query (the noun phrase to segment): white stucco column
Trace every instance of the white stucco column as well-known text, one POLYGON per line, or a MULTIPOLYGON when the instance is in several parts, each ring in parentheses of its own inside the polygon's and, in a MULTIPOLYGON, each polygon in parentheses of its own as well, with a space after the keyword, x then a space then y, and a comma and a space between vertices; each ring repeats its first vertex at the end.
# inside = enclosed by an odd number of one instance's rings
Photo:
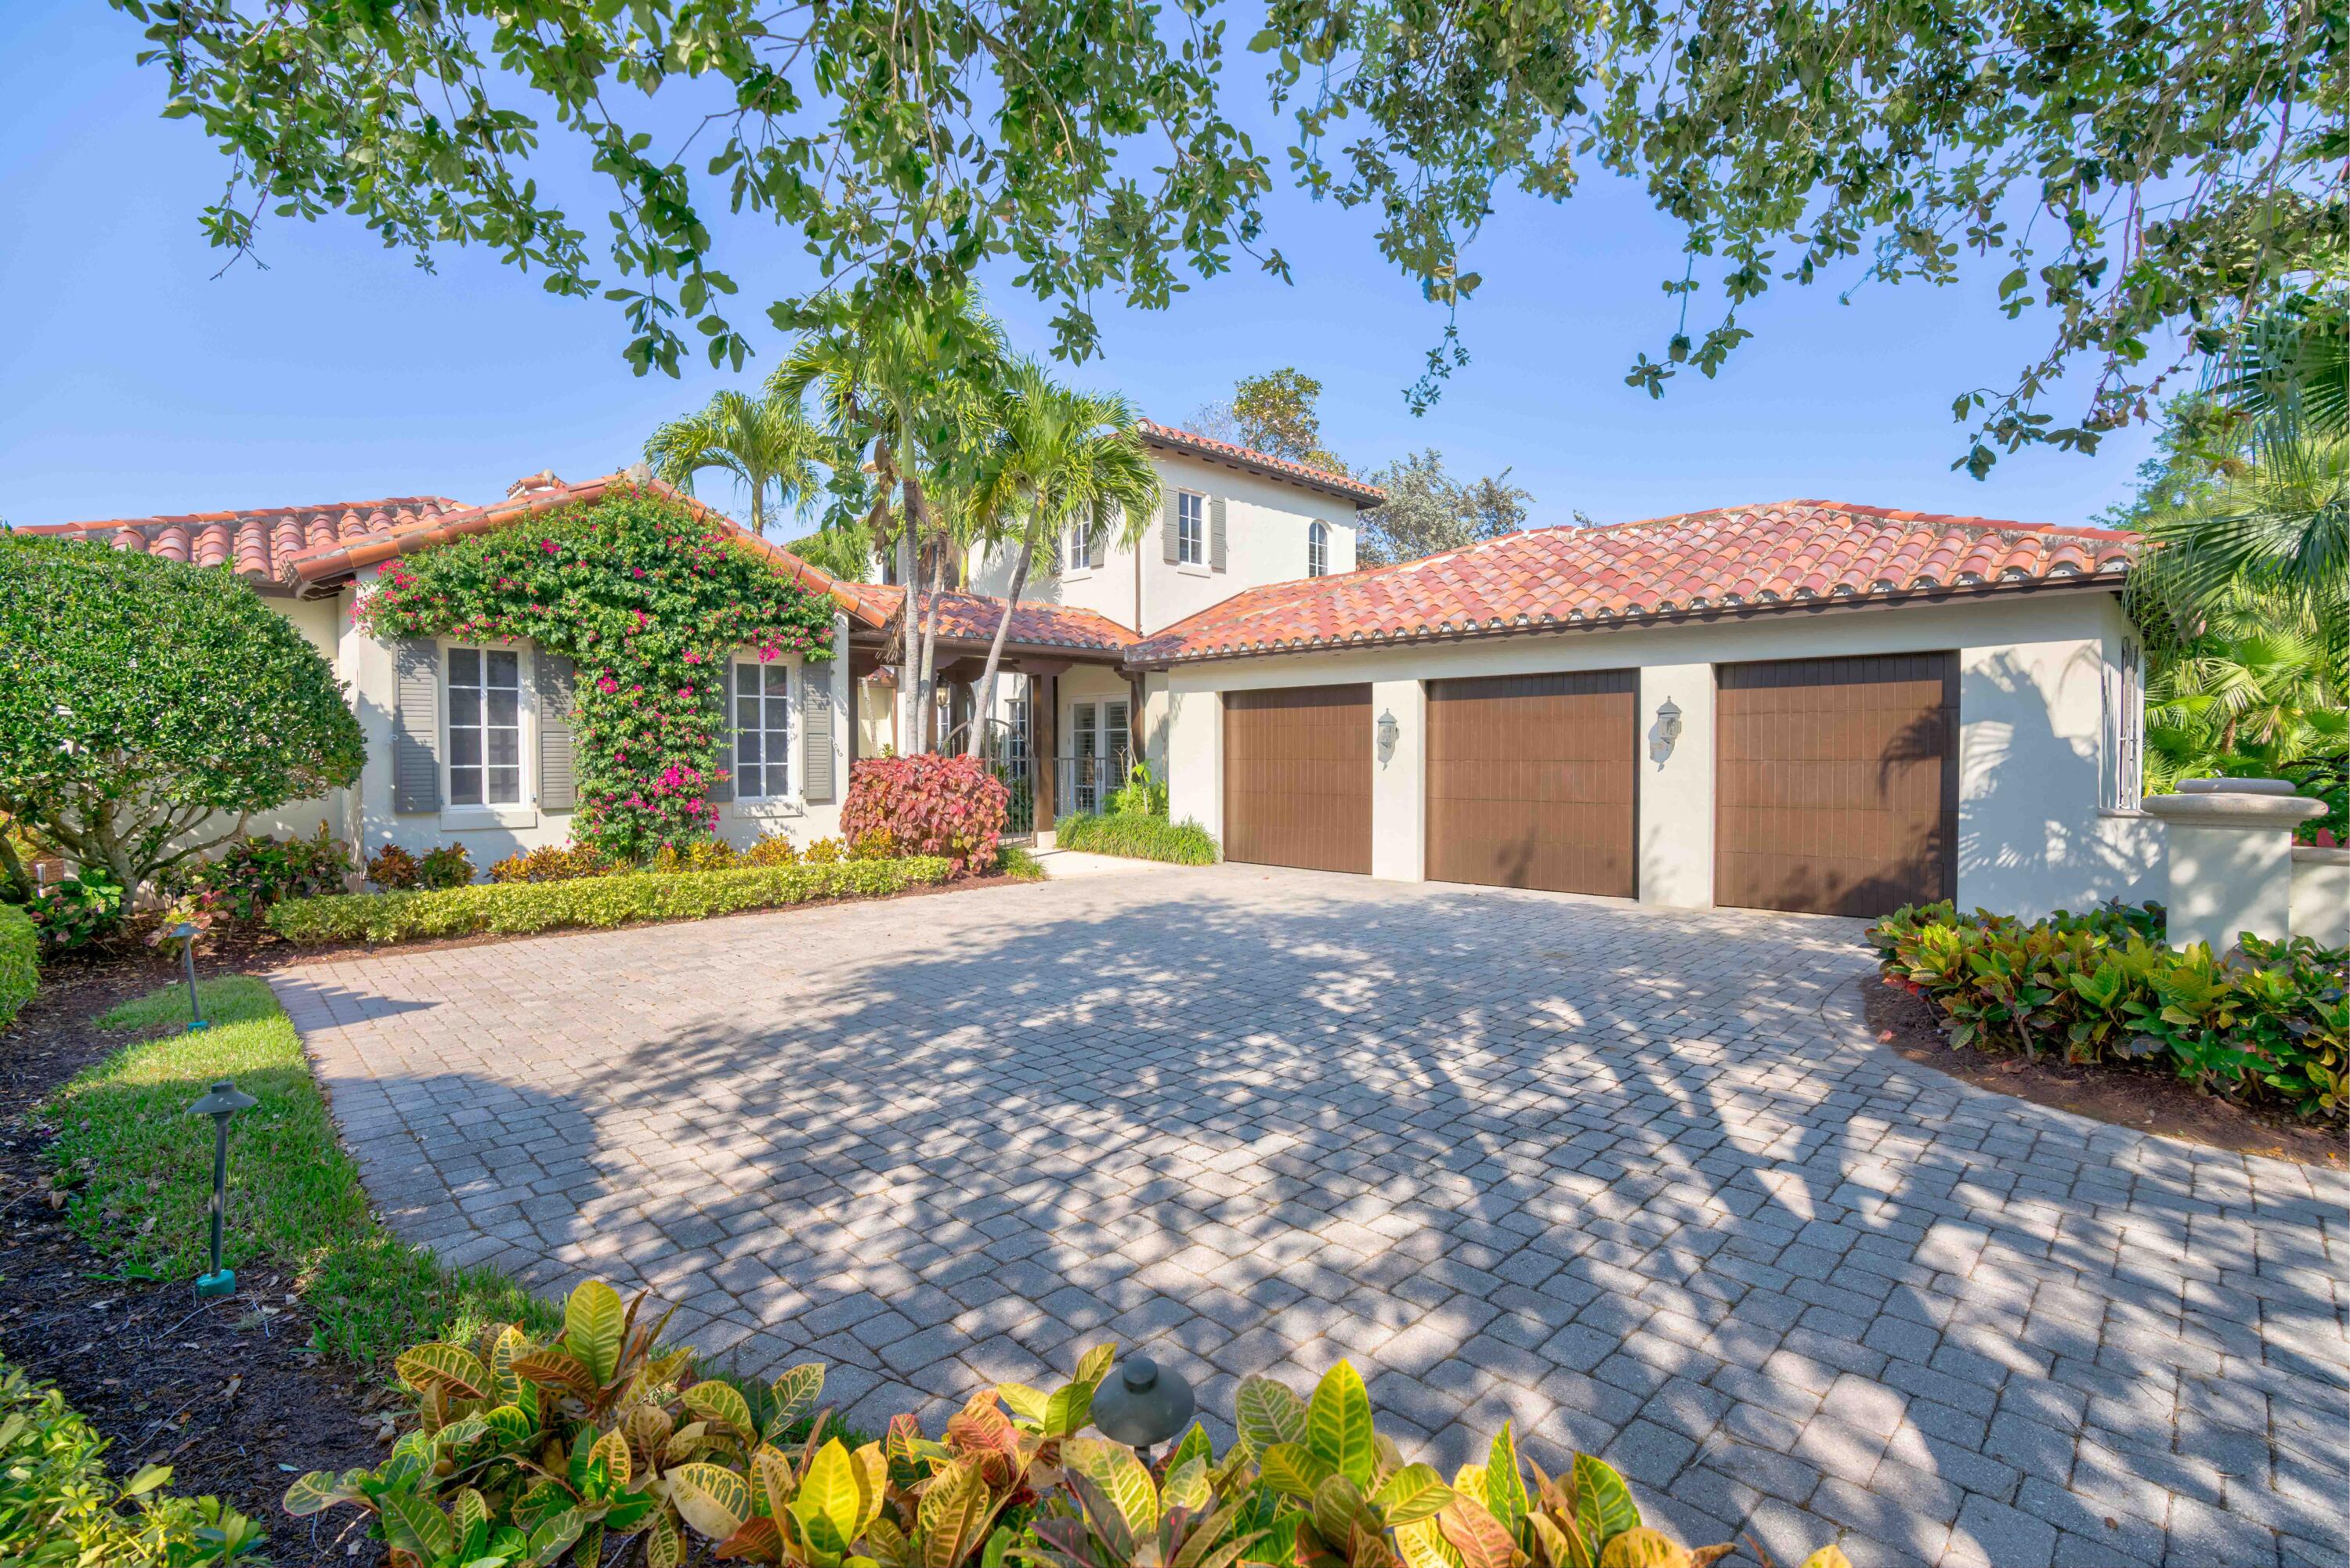
POLYGON ((1170 819, 1197 821, 1221 842, 1222 838, 1222 705, 1221 694, 1211 691, 1168 691, 1166 706, 1166 756, 1170 819))
POLYGON ((2292 932, 2293 866, 2292 838, 2297 825, 2324 812, 2323 803, 2298 797, 2286 780, 2186 780, 2179 794, 2147 797, 2143 809, 2167 824, 2167 942, 2180 949, 2201 941, 2218 954, 2230 950, 2246 931, 2263 940, 2281 940, 2292 932))
POLYGON ((2296 845, 2293 849, 2292 929, 2294 936, 2308 936, 2328 948, 2350 946, 2350 847, 2296 845))
POLYGON ((1414 680, 1373 682, 1370 691, 1373 726, 1372 840, 1371 875, 1381 879, 1418 882, 1425 879, 1426 700, 1423 683, 1414 680), (1392 744, 1380 741, 1390 717, 1395 723, 1392 744))
POLYGON ((1638 899, 1644 903, 1683 908, 1711 908, 1714 899, 1714 676, 1711 663, 1647 665, 1638 670, 1638 899), (1669 701, 1679 711, 1679 733, 1667 748, 1659 711, 1669 701))

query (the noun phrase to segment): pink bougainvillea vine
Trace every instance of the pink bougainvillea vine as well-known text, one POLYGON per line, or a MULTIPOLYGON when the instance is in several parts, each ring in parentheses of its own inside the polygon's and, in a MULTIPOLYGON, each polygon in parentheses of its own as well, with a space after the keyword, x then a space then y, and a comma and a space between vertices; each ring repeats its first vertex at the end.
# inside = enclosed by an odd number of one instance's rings
POLYGON ((792 652, 815 660, 833 656, 830 601, 795 587, 747 544, 660 495, 624 490, 492 534, 473 535, 389 564, 359 606, 359 623, 377 636, 529 640, 575 661, 573 726, 580 788, 573 836, 613 859, 632 860, 708 836, 719 817, 710 793, 725 776, 723 679, 712 674, 737 649, 767 661, 792 652))

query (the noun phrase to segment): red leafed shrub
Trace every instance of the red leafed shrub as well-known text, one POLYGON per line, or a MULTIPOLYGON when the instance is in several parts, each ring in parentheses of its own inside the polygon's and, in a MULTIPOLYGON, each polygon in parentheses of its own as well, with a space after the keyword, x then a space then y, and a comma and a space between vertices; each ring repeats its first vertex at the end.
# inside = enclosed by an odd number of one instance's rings
POLYGON ((884 845, 892 856, 941 856, 950 859, 955 876, 984 872, 995 867, 999 838, 1006 820, 1008 791, 981 761, 965 756, 923 755, 861 760, 855 764, 841 816, 841 832, 854 853, 884 845))

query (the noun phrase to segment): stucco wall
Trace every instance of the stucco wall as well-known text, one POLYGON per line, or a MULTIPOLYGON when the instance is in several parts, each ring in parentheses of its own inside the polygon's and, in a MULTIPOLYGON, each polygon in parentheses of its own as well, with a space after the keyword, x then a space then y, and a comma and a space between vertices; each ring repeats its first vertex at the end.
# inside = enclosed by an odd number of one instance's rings
MULTIPOLYGON (((2112 593, 2059 590, 1895 608, 1786 610, 1708 624, 1554 633, 1340 652, 1259 657, 1179 666, 1170 671, 1174 806, 1221 831, 1221 790, 1188 774, 1222 736, 1181 701, 1189 693, 1369 680, 1378 683, 1539 671, 1641 668, 1641 855, 1644 899, 1701 906, 1712 898, 1711 666, 1721 662, 1957 649, 1961 653, 1959 900, 2032 915, 2109 897, 2159 897, 2160 826, 2143 815, 2107 813, 2100 808, 2104 660, 2117 656, 2124 618, 2112 593), (1683 711, 1685 732, 1661 771, 1647 753, 1659 703, 1669 694, 1683 711)), ((1375 863, 1392 866, 1409 826, 1386 822, 1375 821, 1375 863)))
MULTIPOLYGON (((1308 526, 1318 518, 1329 528, 1329 570, 1333 575, 1355 569, 1357 544, 1356 512, 1350 502, 1181 455, 1154 452, 1152 461, 1166 491, 1189 490, 1226 501, 1227 563, 1224 572, 1165 563, 1159 515, 1152 516, 1138 548, 1141 559, 1140 604, 1137 603, 1136 550, 1108 544, 1101 567, 1076 566, 1054 578, 1039 561, 1023 597, 1087 608, 1149 634, 1246 588, 1302 577, 1307 573, 1308 526)), ((1014 565, 1009 552, 976 553, 969 576, 974 591, 999 596, 1007 592, 1014 565)))

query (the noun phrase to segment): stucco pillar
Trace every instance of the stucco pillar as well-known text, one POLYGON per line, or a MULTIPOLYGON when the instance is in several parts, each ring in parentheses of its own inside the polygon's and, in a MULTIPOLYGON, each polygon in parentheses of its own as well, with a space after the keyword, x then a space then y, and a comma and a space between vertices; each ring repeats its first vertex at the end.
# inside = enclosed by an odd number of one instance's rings
POLYGON ((2350 947, 2350 847, 2296 845, 2293 849, 2292 929, 2294 935, 2310 937, 2326 947, 2350 947))
POLYGON ((2263 940, 2282 940, 2292 931, 2293 868, 2292 837, 2297 825, 2324 812, 2323 803, 2295 796, 2293 784, 2279 780, 2199 779, 2183 782, 2180 794, 2147 797, 2142 808, 2167 824, 2167 941, 2175 948, 2205 942, 2216 954, 2232 949, 2246 931, 2263 940))
POLYGON ((1219 692, 1192 691, 1168 693, 1167 758, 1170 818, 1195 820, 1222 842, 1222 701, 1219 692))
POLYGON ((1423 684, 1417 680, 1373 682, 1370 692, 1373 727, 1372 839, 1371 875, 1381 879, 1418 882, 1425 879, 1426 700, 1423 684), (1393 722, 1393 740, 1385 740, 1390 718, 1393 722))
POLYGON ((1679 908, 1709 909, 1714 901, 1714 672, 1711 663, 1645 666, 1638 670, 1638 901, 1679 908), (1679 735, 1668 738, 1660 713, 1669 701, 1678 711, 1679 735))

